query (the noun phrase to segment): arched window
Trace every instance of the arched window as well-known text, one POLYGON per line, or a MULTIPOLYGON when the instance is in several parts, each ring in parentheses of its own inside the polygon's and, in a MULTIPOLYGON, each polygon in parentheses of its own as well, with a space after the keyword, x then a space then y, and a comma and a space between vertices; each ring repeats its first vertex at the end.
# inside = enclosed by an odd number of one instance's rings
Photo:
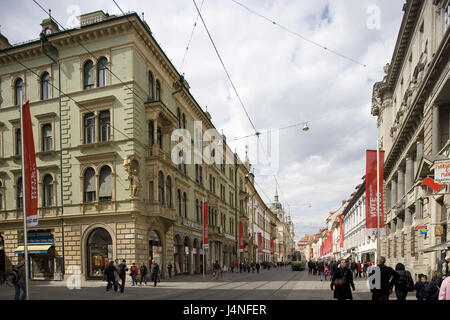
POLYGON ((110 111, 108 110, 104 110, 99 113, 99 140, 100 142, 109 141, 110 139, 110 111))
POLYGON ((159 80, 156 80, 156 94, 155 99, 156 101, 160 101, 161 95, 160 97, 161 93, 161 88, 159 80))
POLYGON ((16 185, 17 191, 16 199, 17 201, 16 208, 18 209, 22 209, 23 207, 23 201, 22 182, 22 178, 19 178, 17 181, 17 187, 16 185))
POLYGON ((177 189, 177 195, 178 211, 178 216, 181 216, 182 215, 181 210, 181 193, 180 189, 177 189))
POLYGON ((44 176, 43 183, 43 207, 51 207, 53 204, 53 177, 49 174, 48 174, 44 176))
POLYGON ((94 88, 94 71, 93 62, 90 60, 89 60, 85 62, 83 70, 83 77, 84 89, 94 88))
POLYGON ((23 97, 23 80, 20 78, 18 78, 15 83, 15 105, 20 105, 21 102, 23 97))
POLYGON ((98 60, 97 65, 98 87, 102 87, 107 85, 108 83, 108 68, 107 66, 108 62, 106 58, 104 57, 102 57, 98 60))
POLYGON ((48 73, 46 72, 45 71, 41 78, 41 99, 44 100, 49 99, 50 95, 50 77, 48 73))
POLYGON ((100 172, 99 183, 99 201, 111 201, 112 197, 112 172, 110 167, 106 165, 101 168, 100 172))
POLYGON ((149 122, 149 145, 150 147, 154 145, 154 122, 155 121, 151 120, 149 122))
POLYGON ((183 207, 184 217, 187 218, 187 198, 186 193, 183 193, 183 207))
POLYGON ((166 187, 167 203, 170 208, 173 206, 172 199, 172 190, 171 177, 169 176, 167 176, 166 183, 166 187))
POLYGON ((104 274, 105 268, 108 262, 113 260, 112 239, 108 231, 102 228, 98 228, 93 230, 89 236, 87 242, 87 257, 86 261, 87 265, 87 274, 88 278, 93 278, 102 279, 104 274))
POLYGON ((161 170, 158 174, 158 192, 159 202, 160 204, 164 204, 164 177, 162 172, 161 170))
POLYGON ((148 74, 148 88, 149 96, 150 100, 154 100, 154 79, 153 75, 151 71, 149 71, 148 74))
POLYGON ((84 202, 87 203, 96 201, 96 184, 95 173, 94 169, 90 168, 89 168, 85 171, 84 176, 84 202))
POLYGON ((84 115, 84 143, 86 144, 95 142, 95 117, 94 113, 89 113, 84 115))

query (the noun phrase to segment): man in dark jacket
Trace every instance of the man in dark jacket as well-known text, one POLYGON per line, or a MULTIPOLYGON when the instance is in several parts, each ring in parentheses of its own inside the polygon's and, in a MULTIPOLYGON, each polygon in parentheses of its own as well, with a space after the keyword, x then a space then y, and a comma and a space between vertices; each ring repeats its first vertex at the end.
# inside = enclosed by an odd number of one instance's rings
POLYGON ((372 295, 372 300, 389 300, 389 296, 392 292, 392 290, 399 278, 399 274, 392 269, 391 267, 385 266, 385 257, 380 256, 377 260, 377 265, 379 269, 380 275, 380 288, 371 289, 372 295))
POLYGON ((126 260, 124 259, 123 258, 122 262, 117 269, 118 269, 117 271, 119 275, 121 281, 120 288, 120 292, 123 293, 124 291, 125 284, 126 278, 126 273, 128 270, 127 266, 126 265, 126 260))
POLYGON ((25 269, 24 258, 20 256, 19 261, 19 262, 14 268, 17 272, 17 278, 15 284, 14 282, 15 294, 15 300, 19 300, 20 294, 21 289, 22 291, 22 295, 20 299, 25 301, 26 297, 26 293, 25 276, 25 269))
POLYGON ((450 254, 447 254, 446 257, 438 262, 438 267, 437 271, 440 273, 441 273, 443 279, 449 275, 450 263, 450 254))
POLYGON ((409 291, 413 291, 414 289, 414 281, 409 271, 406 270, 404 265, 400 263, 399 262, 396 266, 395 271, 399 274, 399 278, 396 284, 395 285, 395 291, 397 298, 397 300, 406 300, 407 295, 409 291))
POLYGON ((107 282, 107 284, 106 291, 109 292, 110 291, 113 286, 116 293, 118 289, 118 284, 115 278, 116 267, 115 266, 113 261, 109 261, 111 262, 106 266, 105 270, 105 274, 107 282))
POLYGON ((416 298, 419 300, 424 300, 424 290, 428 284, 427 277, 426 275, 420 274, 419 275, 419 281, 415 283, 414 289, 416 292, 416 298))
POLYGON ((353 277, 351 271, 346 266, 346 260, 342 259, 339 267, 336 269, 330 285, 331 290, 334 290, 334 298, 340 300, 344 300, 348 299, 353 300, 352 295, 350 288, 351 287, 354 292, 355 288, 353 281, 353 277))
POLYGON ((441 285, 443 281, 442 276, 440 272, 435 271, 430 282, 428 284, 423 290, 423 296, 424 300, 430 300, 435 301, 439 300, 439 294, 441 285))
POLYGON ((146 263, 142 263, 141 267, 140 268, 140 284, 141 286, 143 281, 144 282, 146 286, 147 282, 147 268, 145 264, 146 263))

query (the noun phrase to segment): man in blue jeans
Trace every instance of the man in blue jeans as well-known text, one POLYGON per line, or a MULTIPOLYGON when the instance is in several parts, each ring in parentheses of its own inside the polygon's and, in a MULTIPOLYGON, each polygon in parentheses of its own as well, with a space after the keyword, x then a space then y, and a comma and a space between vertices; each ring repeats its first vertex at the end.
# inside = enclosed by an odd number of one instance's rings
POLYGON ((25 274, 25 270, 24 259, 23 257, 19 257, 19 261, 18 265, 15 266, 15 268, 18 272, 18 276, 17 280, 14 284, 15 292, 15 300, 19 300, 20 294, 21 289, 22 291, 22 295, 20 299, 25 301, 26 297, 25 274))

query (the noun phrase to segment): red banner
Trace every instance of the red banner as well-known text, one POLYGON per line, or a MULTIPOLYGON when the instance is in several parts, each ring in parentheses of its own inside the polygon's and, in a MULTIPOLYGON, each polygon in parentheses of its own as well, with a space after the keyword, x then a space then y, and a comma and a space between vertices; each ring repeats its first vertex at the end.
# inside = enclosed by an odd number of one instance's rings
POLYGON ((262 233, 259 232, 258 235, 258 253, 262 253, 262 233))
POLYGON ((244 247, 243 230, 242 223, 243 222, 239 221, 239 252, 244 252, 244 247))
POLYGON ((309 249, 311 250, 311 258, 314 258, 314 249, 313 248, 309 249))
POLYGON ((270 241, 270 255, 273 256, 274 254, 274 241, 272 238, 270 241))
POLYGON ((209 245, 208 244, 208 211, 207 202, 204 202, 203 205, 203 234, 203 247, 204 249, 208 249, 209 245))
POLYGON ((24 153, 23 157, 24 157, 25 184, 26 214, 27 226, 35 226, 38 224, 37 201, 37 175, 36 160, 32 127, 29 103, 28 101, 23 107, 23 125, 24 153))
POLYGON ((343 226, 342 215, 339 216, 340 230, 340 248, 343 248, 344 240, 344 233, 343 226))
POLYGON ((291 248, 291 256, 293 256, 294 250, 295 249, 291 248))
MULTIPOLYGON (((377 154, 376 150, 367 150, 366 153, 366 235, 373 237, 377 235, 377 190, 377 154)), ((385 233, 383 203, 383 192, 384 160, 384 151, 379 150, 379 155, 379 205, 379 223, 380 235, 385 235, 385 233)))

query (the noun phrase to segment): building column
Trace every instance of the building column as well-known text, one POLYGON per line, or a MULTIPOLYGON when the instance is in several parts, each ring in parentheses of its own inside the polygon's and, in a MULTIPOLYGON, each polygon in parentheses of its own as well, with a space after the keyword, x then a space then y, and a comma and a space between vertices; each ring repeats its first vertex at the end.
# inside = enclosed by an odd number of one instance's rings
POLYGON ((399 202, 402 198, 404 196, 405 188, 405 175, 403 170, 399 168, 398 173, 397 198, 397 202, 399 202))
POLYGON ((419 169, 420 162, 424 154, 424 145, 423 141, 417 141, 416 144, 416 157, 414 163, 414 174, 416 174, 419 169))
POLYGON ((392 179, 391 184, 391 208, 392 208, 396 205, 397 199, 397 181, 394 179, 392 179))
POLYGON ((438 154, 440 146, 440 138, 439 117, 439 106, 437 105, 433 105, 432 118, 432 154, 434 155, 438 154))
POLYGON ((404 225, 406 226, 410 226, 412 222, 412 213, 410 209, 406 208, 405 210, 405 214, 404 225))
POLYGON ((410 156, 406 158, 406 162, 405 179, 405 194, 409 193, 408 192, 414 184, 414 162, 412 157, 410 156))
POLYGON ((415 206, 416 218, 419 220, 423 219, 423 200, 421 199, 417 199, 415 202, 415 206))

